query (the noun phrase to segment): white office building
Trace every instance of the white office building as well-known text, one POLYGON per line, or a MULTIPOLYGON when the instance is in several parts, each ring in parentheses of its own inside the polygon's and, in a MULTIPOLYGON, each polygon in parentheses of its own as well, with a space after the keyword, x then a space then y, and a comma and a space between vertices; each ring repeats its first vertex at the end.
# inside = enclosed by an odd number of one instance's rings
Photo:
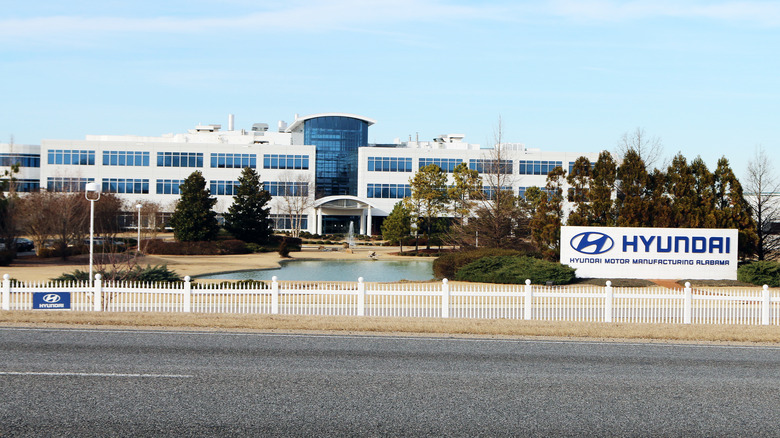
MULTIPOLYGON (((345 233, 351 221, 357 234, 379 235, 381 223, 397 202, 411 193, 409 181, 422 166, 435 163, 450 174, 457 164, 464 162, 472 169, 480 170, 493 159, 492 145, 487 148, 465 142, 462 134, 443 135, 430 141, 395 141, 389 144, 368 144, 368 128, 376 122, 366 117, 341 113, 325 113, 295 118, 291 124, 280 121, 271 128, 267 123, 255 123, 248 129, 235 129, 233 116, 229 115, 227 129, 215 124, 199 125, 183 134, 166 134, 159 137, 89 135, 83 140, 44 139, 40 146, 0 144, 0 170, 16 162, 21 164, 17 187, 19 192, 41 189, 57 191, 82 191, 87 182, 98 182, 104 192, 115 193, 123 199, 131 213, 137 203, 154 202, 170 213, 179 197, 179 184, 196 170, 202 172, 212 194, 217 198, 216 211, 222 214, 229 207, 237 180, 244 166, 254 168, 273 197, 270 207, 277 229, 289 229, 297 218, 296 209, 303 209, 300 228, 315 234, 345 233)), ((547 173, 558 165, 567 170, 580 155, 596 162, 599 153, 565 152, 545 152, 518 144, 502 144, 502 157, 514 194, 522 195, 527 187, 545 185, 547 173)))

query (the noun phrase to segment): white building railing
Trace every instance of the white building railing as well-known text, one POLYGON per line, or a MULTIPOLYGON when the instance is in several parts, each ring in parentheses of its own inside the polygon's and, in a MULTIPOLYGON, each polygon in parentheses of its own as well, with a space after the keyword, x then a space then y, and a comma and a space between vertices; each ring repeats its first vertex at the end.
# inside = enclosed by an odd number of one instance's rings
POLYGON ((702 324, 780 325, 780 293, 767 287, 740 289, 735 288, 693 289, 688 282, 682 289, 612 287, 610 281, 604 286, 547 286, 531 285, 528 279, 525 285, 512 285, 436 282, 408 283, 365 283, 361 277, 357 282, 304 282, 280 281, 275 277, 270 281, 252 283, 210 284, 194 284, 188 276, 183 283, 131 283, 103 281, 98 274, 92 288, 88 283, 26 283, 12 282, 7 274, 2 281, 2 310, 31 310, 33 293, 67 292, 71 297, 71 310, 81 311, 130 312, 176 312, 257 314, 450 318, 643 323, 702 324))

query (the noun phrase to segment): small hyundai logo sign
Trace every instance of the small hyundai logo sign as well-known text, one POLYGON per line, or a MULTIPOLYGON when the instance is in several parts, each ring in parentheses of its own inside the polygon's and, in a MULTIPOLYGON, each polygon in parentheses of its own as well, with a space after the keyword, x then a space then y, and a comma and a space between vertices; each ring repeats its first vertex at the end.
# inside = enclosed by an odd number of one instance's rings
POLYGON ((571 239, 570 244, 573 249, 583 254, 596 255, 605 253, 612 249, 614 245, 614 240, 609 236, 603 233, 595 232, 585 232, 576 235, 571 239))
POLYGON ((56 303, 60 301, 62 297, 58 294, 47 294, 43 296, 43 300, 47 303, 56 303))

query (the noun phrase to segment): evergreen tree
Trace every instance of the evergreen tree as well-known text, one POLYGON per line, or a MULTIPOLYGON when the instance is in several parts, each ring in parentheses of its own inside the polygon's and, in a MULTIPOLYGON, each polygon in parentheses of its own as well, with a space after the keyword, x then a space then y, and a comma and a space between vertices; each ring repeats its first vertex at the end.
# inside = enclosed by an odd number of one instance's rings
POLYGON ((567 196, 568 201, 574 204, 574 208, 567 220, 567 224, 573 226, 583 226, 588 225, 588 220, 591 215, 590 192, 590 188, 592 180, 592 170, 590 161, 585 157, 579 157, 573 164, 571 172, 566 179, 570 186, 567 196))
POLYGON ((615 189, 617 165, 611 155, 608 151, 602 151, 599 156, 592 170, 592 181, 589 195, 591 200, 589 212, 588 225, 599 226, 615 226, 614 208, 612 196, 615 189))
POLYGON ((267 205, 271 199, 270 193, 264 189, 255 170, 245 167, 238 179, 239 184, 236 189, 232 204, 224 215, 225 221, 225 228, 234 236, 242 241, 260 244, 267 242, 272 233, 272 225, 269 218, 270 209, 267 205))
POLYGON ((405 207, 403 202, 397 202, 390 214, 384 220, 381 227, 382 234, 384 239, 392 242, 396 240, 398 241, 400 252, 403 252, 403 239, 411 234, 411 215, 407 208, 405 207))
POLYGON ((727 159, 723 157, 718 162, 717 168, 713 175, 713 190, 715 201, 715 212, 717 219, 716 228, 735 229, 739 229, 739 251, 742 258, 754 252, 758 239, 752 210, 743 193, 743 189, 741 184, 734 174, 727 159))
POLYGON ((410 179, 412 205, 417 209, 413 213, 422 223, 428 237, 427 248, 430 248, 430 239, 434 225, 434 219, 444 212, 448 201, 447 186, 447 174, 438 166, 434 164, 430 164, 419 169, 413 178, 410 179))
POLYGON ((617 213, 617 226, 624 227, 642 227, 651 222, 646 194, 648 176, 645 164, 638 153, 630 149, 626 154, 622 163, 617 170, 617 177, 620 181, 615 205, 617 213))
POLYGON ((206 181, 200 171, 195 171, 186 179, 180 187, 180 198, 169 221, 170 226, 174 228, 174 237, 180 241, 208 241, 216 239, 219 229, 216 214, 212 209, 216 203, 216 199, 210 196, 210 192, 206 185, 206 181))
POLYGON ((554 261, 558 260, 560 253, 560 231, 563 215, 563 182, 565 178, 565 171, 560 167, 555 167, 548 175, 545 190, 547 196, 541 196, 537 201, 538 205, 533 214, 530 225, 532 239, 547 260, 554 261))

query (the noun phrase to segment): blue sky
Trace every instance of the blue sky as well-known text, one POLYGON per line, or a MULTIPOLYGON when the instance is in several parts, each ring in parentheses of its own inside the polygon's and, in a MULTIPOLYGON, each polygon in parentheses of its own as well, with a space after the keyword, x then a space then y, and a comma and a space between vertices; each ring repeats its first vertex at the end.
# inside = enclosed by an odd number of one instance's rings
POLYGON ((86 134, 120 134, 155 135, 185 131, 198 123, 227 123, 228 114, 235 114, 237 128, 248 128, 256 122, 292 121, 295 113, 348 112, 378 120, 369 132, 372 143, 461 132, 470 143, 491 143, 500 116, 504 139, 549 151, 613 151, 622 134, 640 127, 662 141, 666 158, 680 151, 690 160, 700 155, 713 170, 719 157, 726 156, 740 177, 758 145, 770 152, 778 150, 778 115, 780 111, 780 3, 764 1, 565 1, 367 0, 257 1, 253 0, 89 1, 38 0, 34 2, 5 2, 0 20, 0 97, 0 142, 39 144, 42 139, 83 139, 86 134))

